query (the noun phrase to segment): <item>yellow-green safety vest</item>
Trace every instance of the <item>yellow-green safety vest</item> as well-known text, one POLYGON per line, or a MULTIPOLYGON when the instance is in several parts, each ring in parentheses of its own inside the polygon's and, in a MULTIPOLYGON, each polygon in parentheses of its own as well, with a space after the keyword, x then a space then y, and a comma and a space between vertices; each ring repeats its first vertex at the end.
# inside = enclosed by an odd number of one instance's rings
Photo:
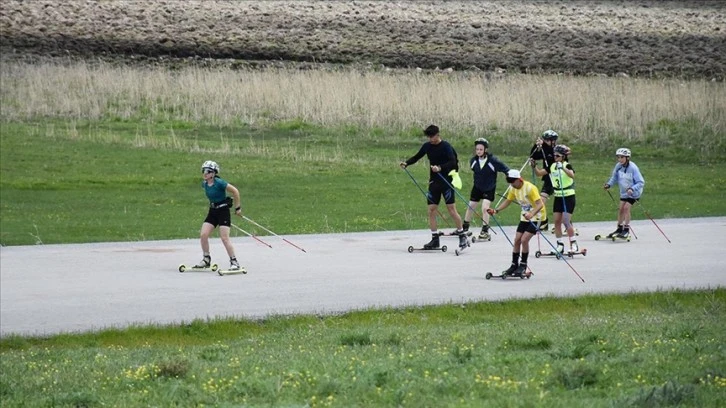
POLYGON ((568 176, 564 171, 568 164, 568 162, 562 162, 563 169, 561 170, 556 169, 556 163, 553 163, 550 167, 550 176, 554 190, 554 197, 565 197, 575 195, 575 186, 574 179, 568 176))

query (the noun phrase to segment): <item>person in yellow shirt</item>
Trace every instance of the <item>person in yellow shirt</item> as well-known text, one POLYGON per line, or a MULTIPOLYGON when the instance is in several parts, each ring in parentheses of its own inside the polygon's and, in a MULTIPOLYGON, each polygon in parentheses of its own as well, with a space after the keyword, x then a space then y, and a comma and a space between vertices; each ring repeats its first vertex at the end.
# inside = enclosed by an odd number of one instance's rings
POLYGON ((530 182, 523 180, 519 170, 511 169, 507 174, 506 180, 511 186, 505 198, 496 210, 491 208, 486 211, 491 215, 496 214, 509 206, 512 202, 516 202, 521 208, 521 217, 517 228, 513 247, 512 262, 509 268, 503 274, 515 276, 521 276, 526 272, 529 252, 529 240, 540 230, 547 230, 547 219, 545 206, 536 186, 530 182))

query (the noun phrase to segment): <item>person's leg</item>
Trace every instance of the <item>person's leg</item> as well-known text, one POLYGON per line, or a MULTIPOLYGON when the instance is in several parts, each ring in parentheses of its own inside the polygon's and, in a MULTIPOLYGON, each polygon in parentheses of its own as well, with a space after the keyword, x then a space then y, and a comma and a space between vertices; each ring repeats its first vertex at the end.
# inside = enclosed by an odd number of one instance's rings
POLYGON ((211 258, 209 244, 209 238, 211 234, 215 227, 214 225, 210 223, 205 221, 202 225, 200 232, 200 242, 203 253, 203 258, 201 262, 195 266, 198 267, 207 267, 211 265, 211 258))
POLYGON ((521 243, 521 256, 520 254, 521 259, 519 263, 518 270, 517 272, 520 274, 524 274, 528 268, 527 263, 528 263, 529 249, 529 243, 532 238, 535 234, 534 235, 531 231, 527 231, 522 234, 521 243))
POLYGON ((454 203, 450 204, 446 205, 448 211, 455 223, 457 228, 457 231, 462 231, 463 229, 463 222, 460 216, 457 211, 454 203))
POLYGON ((200 232, 200 239, 201 247, 203 251, 203 254, 207 255, 210 253, 209 238, 211 234, 215 227, 215 226, 205 221, 202 225, 200 232))
POLYGON ((431 232, 434 233, 438 231, 437 221, 438 205, 434 204, 429 204, 428 207, 428 219, 431 232))
POLYGON ((623 201, 623 220, 621 236, 626 238, 629 234, 630 228, 631 215, 631 211, 634 200, 623 201))
POLYGON ((230 237, 230 227, 226 226, 219 226, 219 232, 220 238, 223 244, 230 259, 236 258, 234 248, 231 242, 230 237))
POLYGON ((562 228, 561 228, 563 217, 563 212, 553 212, 555 229, 554 230, 556 238, 556 250, 561 253, 564 252, 564 244, 562 241, 562 228))

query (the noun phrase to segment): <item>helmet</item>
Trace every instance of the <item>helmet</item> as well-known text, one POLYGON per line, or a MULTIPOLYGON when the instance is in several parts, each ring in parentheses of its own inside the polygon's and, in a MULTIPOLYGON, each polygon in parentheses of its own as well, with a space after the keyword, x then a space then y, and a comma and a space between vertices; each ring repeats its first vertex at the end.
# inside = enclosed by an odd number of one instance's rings
POLYGON ((216 162, 209 160, 208 160, 203 163, 202 167, 201 167, 203 172, 205 169, 209 169, 213 170, 215 174, 218 174, 220 169, 218 164, 216 162))
POLYGON ((486 148, 488 148, 488 143, 487 139, 483 138, 477 138, 475 141, 474 145, 482 145, 486 148))
POLYGON ((616 155, 619 156, 631 157, 631 153, 630 149, 626 148, 619 148, 618 150, 617 148, 616 155))
POLYGON ((542 135, 542 139, 547 140, 557 140, 558 136, 557 132, 556 132, 552 130, 546 130, 542 135))
POLYGON ((506 177, 507 181, 511 183, 513 181, 521 178, 521 174, 519 170, 514 169, 510 169, 507 174, 506 177))
POLYGON ((567 146, 563 144, 562 145, 558 145, 554 147, 554 153, 559 154, 566 156, 567 156, 571 153, 571 149, 567 146))

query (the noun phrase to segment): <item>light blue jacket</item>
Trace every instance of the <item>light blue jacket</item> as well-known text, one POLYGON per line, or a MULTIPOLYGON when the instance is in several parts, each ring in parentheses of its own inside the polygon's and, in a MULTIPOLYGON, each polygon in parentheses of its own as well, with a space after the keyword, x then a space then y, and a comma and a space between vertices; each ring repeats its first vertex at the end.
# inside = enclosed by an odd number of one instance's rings
POLYGON ((606 183, 610 186, 619 185, 620 191, 620 198, 631 198, 636 199, 640 198, 644 187, 645 181, 637 165, 629 160, 627 167, 618 163, 616 164, 610 178, 606 183), (633 188, 633 194, 628 196, 627 192, 628 188, 633 188))

